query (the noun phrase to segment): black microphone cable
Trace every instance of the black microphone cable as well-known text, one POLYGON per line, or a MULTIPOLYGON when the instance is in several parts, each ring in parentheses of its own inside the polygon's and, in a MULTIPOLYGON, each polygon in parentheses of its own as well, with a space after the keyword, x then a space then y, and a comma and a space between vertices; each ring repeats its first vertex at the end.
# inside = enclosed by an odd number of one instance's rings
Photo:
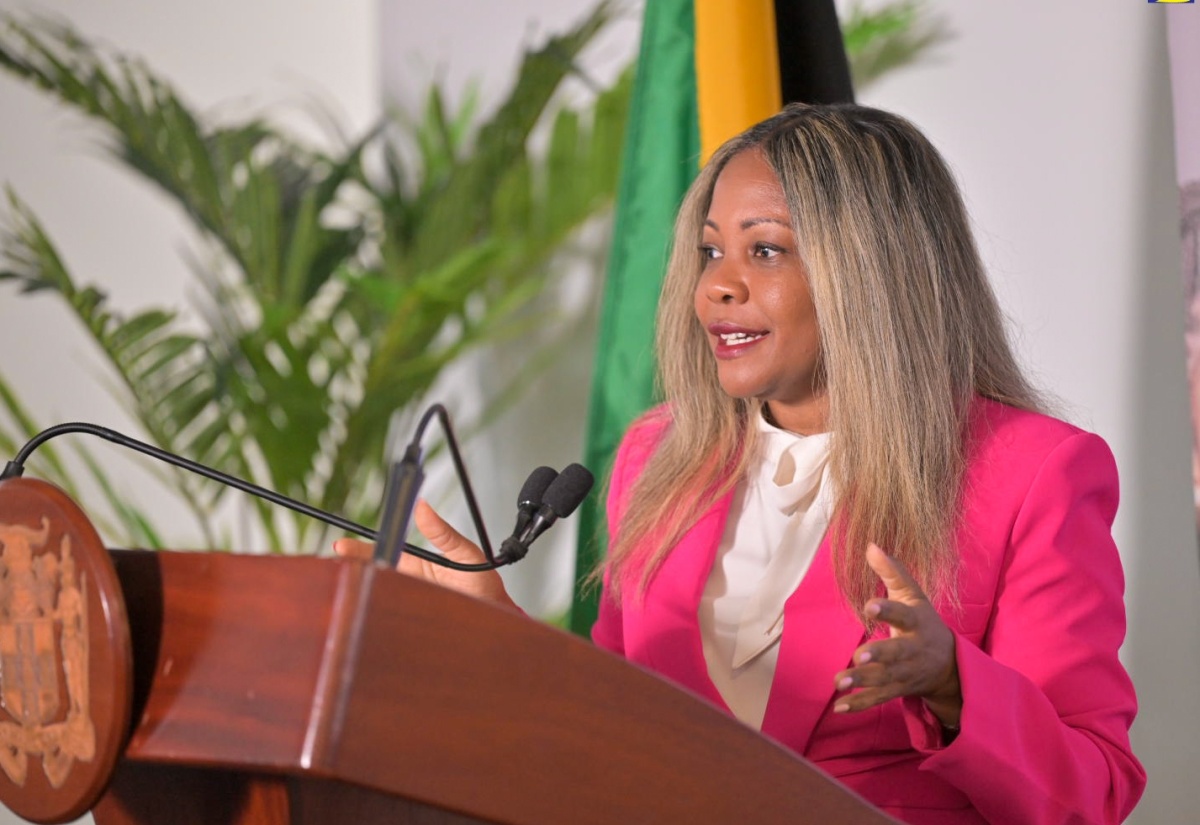
MULTIPOLYGON (((369 540, 378 542, 379 533, 353 521, 288 497, 268 489, 171 453, 108 428, 84 422, 71 422, 50 427, 33 436, 4 467, 0 474, 0 481, 23 476, 25 462, 40 445, 58 436, 73 433, 92 435, 152 457, 171 465, 221 483, 369 540)), ((487 539, 479 509, 444 408, 435 404, 423 417, 417 441, 433 415, 438 415, 446 431, 456 471, 463 482, 465 496, 487 561, 471 564, 452 561, 441 554, 406 542, 402 546, 402 550, 420 558, 448 568, 468 572, 487 571, 513 563, 521 557, 503 553, 497 558, 487 539)))
POLYGON ((480 548, 490 566, 478 569, 492 569, 517 560, 498 561, 492 548, 477 500, 451 424, 448 412, 441 403, 433 403, 423 414, 407 447, 403 458, 392 466, 385 495, 385 504, 381 527, 374 554, 374 560, 395 567, 402 552, 412 547, 404 540, 420 485, 424 477, 421 459, 421 441, 430 422, 436 417, 441 427, 474 525, 480 548))
POLYGON ((213 480, 361 536, 373 538, 374 533, 361 525, 251 483, 140 441, 108 428, 84 422, 71 422, 50 427, 38 433, 24 445, 13 460, 8 462, 0 475, 0 481, 23 476, 25 463, 33 452, 44 443, 58 436, 73 433, 89 434, 147 455, 169 464, 213 480))

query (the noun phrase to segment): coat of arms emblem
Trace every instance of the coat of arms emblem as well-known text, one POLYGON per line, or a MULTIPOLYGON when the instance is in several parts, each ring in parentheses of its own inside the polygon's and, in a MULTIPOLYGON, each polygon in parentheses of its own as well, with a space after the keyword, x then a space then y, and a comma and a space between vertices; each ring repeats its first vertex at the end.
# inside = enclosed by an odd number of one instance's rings
POLYGON ((95 755, 96 733, 89 713, 86 575, 78 572, 68 535, 63 536, 57 549, 48 546, 49 522, 43 517, 39 530, 20 525, 0 524, 0 710, 0 769, 18 786, 25 785, 30 755, 40 755, 47 780, 54 789, 63 786, 75 760, 90 761, 95 755))

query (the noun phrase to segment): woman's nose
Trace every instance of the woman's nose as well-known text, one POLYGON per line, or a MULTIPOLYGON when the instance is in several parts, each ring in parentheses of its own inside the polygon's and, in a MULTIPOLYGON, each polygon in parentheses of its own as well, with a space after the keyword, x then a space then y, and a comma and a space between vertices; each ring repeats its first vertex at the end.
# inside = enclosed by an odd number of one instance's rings
POLYGON ((746 301, 748 297, 748 290, 744 280, 729 261, 725 259, 715 266, 710 266, 704 277, 704 281, 702 285, 706 298, 713 303, 741 303, 746 301))

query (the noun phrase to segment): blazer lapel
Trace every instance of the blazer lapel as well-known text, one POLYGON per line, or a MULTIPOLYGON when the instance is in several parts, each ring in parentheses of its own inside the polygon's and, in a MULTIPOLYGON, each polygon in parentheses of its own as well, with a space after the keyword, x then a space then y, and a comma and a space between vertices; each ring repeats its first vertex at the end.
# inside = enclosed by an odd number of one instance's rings
POLYGON ((715 504, 686 534, 656 573, 643 602, 644 628, 652 637, 645 640, 646 661, 654 670, 688 688, 719 707, 729 709, 709 677, 703 649, 698 617, 699 605, 723 531, 732 500, 732 491, 715 504))
MULTIPOLYGON (((865 629, 844 599, 833 576, 831 546, 825 538, 797 590, 787 599, 777 667, 761 731, 802 753, 814 729, 835 695, 833 675, 847 666, 854 649, 864 640, 865 629)), ((641 604, 639 626, 645 635, 627 654, 728 712, 728 707, 708 675, 698 619, 699 605, 732 502, 732 492, 706 513, 671 552, 655 576, 641 604)))
POLYGON ((810 568, 799 586, 786 602, 777 668, 762 726, 763 732, 803 753, 817 723, 829 707, 835 694, 834 675, 847 666, 854 650, 865 638, 864 627, 843 597, 834 578, 830 543, 827 537, 822 542, 810 568))

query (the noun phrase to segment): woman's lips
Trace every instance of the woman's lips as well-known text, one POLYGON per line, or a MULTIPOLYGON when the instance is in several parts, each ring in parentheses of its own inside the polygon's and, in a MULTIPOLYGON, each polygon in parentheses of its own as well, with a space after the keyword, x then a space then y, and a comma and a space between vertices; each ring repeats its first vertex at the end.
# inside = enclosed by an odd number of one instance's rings
POLYGON ((765 338, 768 332, 763 330, 755 330, 725 323, 711 324, 708 328, 709 333, 714 336, 714 354, 719 359, 729 359, 739 357, 765 338))

